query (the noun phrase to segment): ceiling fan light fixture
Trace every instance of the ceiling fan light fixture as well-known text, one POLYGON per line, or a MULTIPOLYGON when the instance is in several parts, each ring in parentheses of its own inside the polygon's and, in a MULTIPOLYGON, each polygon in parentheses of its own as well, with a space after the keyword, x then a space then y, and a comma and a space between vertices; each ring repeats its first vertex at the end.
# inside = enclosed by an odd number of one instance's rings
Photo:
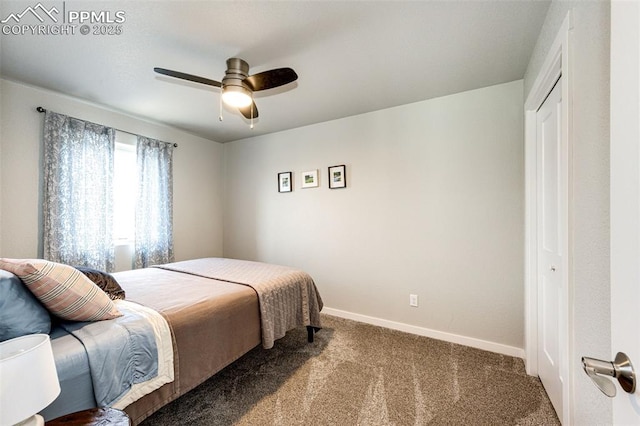
POLYGON ((297 81, 298 76, 292 68, 279 68, 261 72, 249 76, 249 66, 247 62, 239 58, 228 58, 227 63, 227 69, 221 82, 206 78, 158 67, 153 68, 156 73, 176 78, 219 88, 222 90, 219 98, 220 110, 219 120, 222 121, 223 102, 233 108, 237 108, 246 119, 252 120, 259 117, 258 109, 253 99, 253 93, 278 87, 297 81))
POLYGON ((226 104, 234 107, 241 108, 249 106, 252 102, 252 98, 251 94, 249 90, 241 86, 230 85, 223 88, 222 99, 226 104))

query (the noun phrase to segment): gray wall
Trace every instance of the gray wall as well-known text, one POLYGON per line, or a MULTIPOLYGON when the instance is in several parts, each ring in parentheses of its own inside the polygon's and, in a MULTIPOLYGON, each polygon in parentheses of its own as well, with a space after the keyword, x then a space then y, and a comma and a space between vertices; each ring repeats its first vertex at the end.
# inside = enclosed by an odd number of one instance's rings
POLYGON ((563 20, 570 9, 573 15, 572 47, 573 59, 573 181, 571 202, 573 230, 572 234, 573 244, 570 248, 573 256, 573 291, 574 307, 571 320, 574 327, 574 351, 569 362, 575 378, 573 386, 574 424, 609 424, 612 420, 610 399, 603 396, 590 381, 582 370, 580 360, 583 355, 610 360, 610 290, 609 231, 609 121, 610 3, 605 1, 554 1, 551 5, 524 79, 525 99, 529 92, 563 20))
POLYGON ((41 148, 43 115, 35 111, 36 106, 42 106, 58 112, 169 142, 177 142, 180 146, 174 153, 174 234, 175 256, 179 260, 197 257, 222 255, 222 240, 223 146, 219 144, 158 123, 142 120, 59 94, 5 80, 0 80, 2 114, 0 118, 0 257, 32 258, 41 256, 39 239, 41 208, 41 148))
POLYGON ((225 187, 224 256, 293 265, 309 272, 314 277, 327 307, 360 315, 519 348, 523 348, 523 81, 518 81, 264 136, 225 144, 226 183, 225 187), (347 164, 348 189, 329 190, 327 183, 327 166, 347 164), (294 192, 277 193, 277 172, 294 171, 294 192), (320 188, 301 189, 300 172, 319 169, 320 188), (409 307, 409 293, 419 295, 419 308, 409 307))

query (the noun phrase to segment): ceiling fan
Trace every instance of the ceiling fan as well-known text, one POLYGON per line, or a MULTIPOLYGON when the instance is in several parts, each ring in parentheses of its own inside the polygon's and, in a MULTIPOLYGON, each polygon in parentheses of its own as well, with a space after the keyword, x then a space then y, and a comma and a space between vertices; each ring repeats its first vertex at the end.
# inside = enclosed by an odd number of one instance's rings
POLYGON ((226 61, 227 69, 221 82, 189 74, 157 67, 153 69, 157 73, 202 84, 218 87, 222 88, 221 100, 230 106, 235 107, 248 119, 258 118, 258 110, 253 99, 253 92, 275 88, 295 81, 298 77, 294 70, 290 68, 278 68, 251 75, 249 75, 249 66, 247 62, 238 58, 230 58, 226 61))

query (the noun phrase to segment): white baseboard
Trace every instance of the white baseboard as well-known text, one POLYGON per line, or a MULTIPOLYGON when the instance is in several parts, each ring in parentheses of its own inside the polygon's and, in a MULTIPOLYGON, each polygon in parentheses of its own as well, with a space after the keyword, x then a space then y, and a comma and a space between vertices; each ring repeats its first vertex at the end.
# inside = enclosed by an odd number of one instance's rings
POLYGON ((393 321, 378 318, 354 313, 326 307, 323 307, 322 313, 329 315, 352 320, 364 323, 418 335, 467 346, 492 352, 524 359, 525 355, 524 349, 483 340, 454 334, 430 329, 393 321))

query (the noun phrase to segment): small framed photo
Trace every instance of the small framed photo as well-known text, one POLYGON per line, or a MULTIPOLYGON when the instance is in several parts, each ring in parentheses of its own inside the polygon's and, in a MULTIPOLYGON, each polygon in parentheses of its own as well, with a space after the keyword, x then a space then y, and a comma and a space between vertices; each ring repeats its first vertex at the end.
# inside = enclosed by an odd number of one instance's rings
POLYGON ((329 188, 332 189, 346 188, 346 165, 338 165, 336 166, 332 166, 328 168, 328 176, 329 188))
POLYGON ((282 173, 278 173, 278 192, 292 192, 292 172, 280 172, 282 173))
POLYGON ((317 169, 315 170, 307 171, 301 173, 302 181, 301 187, 304 188, 318 187, 319 186, 318 175, 318 171, 317 169))

